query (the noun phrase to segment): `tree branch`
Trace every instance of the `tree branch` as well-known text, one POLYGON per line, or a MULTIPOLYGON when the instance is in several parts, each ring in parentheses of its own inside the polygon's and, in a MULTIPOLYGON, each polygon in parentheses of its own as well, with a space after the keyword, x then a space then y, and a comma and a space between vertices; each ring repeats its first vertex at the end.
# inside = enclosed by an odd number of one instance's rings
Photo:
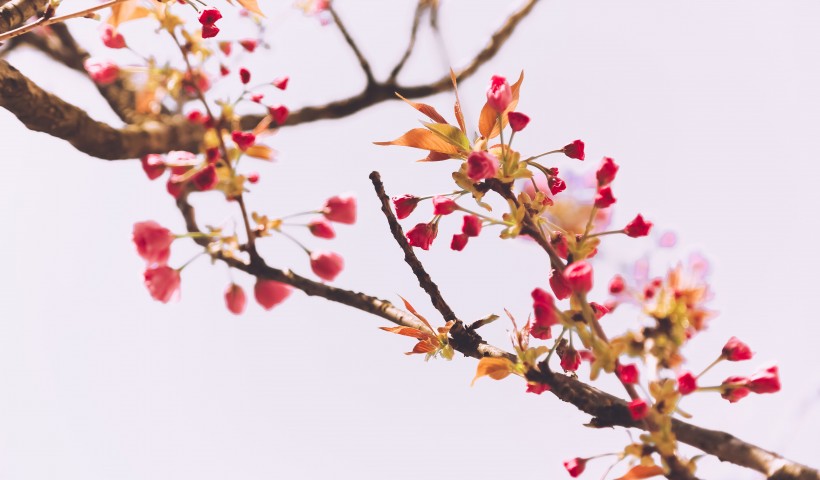
POLYGON ((0 6, 0 34, 3 34, 11 30, 16 28, 33 16, 39 15, 45 11, 50 0, 11 0, 0 6))
POLYGON ((354 53, 362 69, 366 76, 367 82, 367 86, 376 83, 369 63, 362 53, 354 40, 344 25, 334 8, 332 2, 328 2, 328 9, 336 25, 342 34, 346 42, 354 53))
POLYGON ((114 128, 107 124, 94 120, 83 110, 42 89, 5 61, 0 60, 0 106, 10 111, 29 129, 42 132, 67 141, 79 150, 101 159, 137 158, 149 153, 166 150, 170 146, 180 149, 197 151, 203 134, 201 126, 191 124, 182 116, 170 117, 162 121, 147 122, 138 126, 130 125, 120 129, 114 128))

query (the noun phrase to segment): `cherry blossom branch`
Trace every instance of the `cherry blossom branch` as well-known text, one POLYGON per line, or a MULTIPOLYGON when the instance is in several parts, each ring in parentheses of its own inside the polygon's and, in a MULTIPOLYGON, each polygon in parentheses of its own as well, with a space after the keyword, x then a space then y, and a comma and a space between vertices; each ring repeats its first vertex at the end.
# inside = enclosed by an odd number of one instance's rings
POLYGON ((41 14, 46 10, 49 0, 11 0, 0 6, 0 32, 7 32, 17 27, 33 16, 41 14))
POLYGON ((125 1, 127 0, 111 0, 105 3, 91 7, 75 12, 57 17, 52 17, 42 16, 33 22, 6 32, 0 35, 0 41, 5 41, 9 39, 26 33, 36 28, 62 22, 75 18, 87 17, 97 11, 125 1))
POLYGON ((328 2, 328 10, 340 32, 341 32, 346 42, 354 53, 362 69, 366 76, 367 82, 367 86, 376 83, 370 66, 368 61, 364 56, 335 10, 332 2, 328 2))
POLYGON ((41 132, 66 140, 77 149, 95 157, 109 160, 140 157, 148 153, 165 150, 171 144, 183 149, 197 151, 203 134, 202 126, 193 125, 181 116, 169 117, 163 120, 146 122, 140 125, 129 125, 119 129, 93 119, 83 110, 42 89, 4 60, 0 60, 0 106, 10 111, 29 129, 41 132))

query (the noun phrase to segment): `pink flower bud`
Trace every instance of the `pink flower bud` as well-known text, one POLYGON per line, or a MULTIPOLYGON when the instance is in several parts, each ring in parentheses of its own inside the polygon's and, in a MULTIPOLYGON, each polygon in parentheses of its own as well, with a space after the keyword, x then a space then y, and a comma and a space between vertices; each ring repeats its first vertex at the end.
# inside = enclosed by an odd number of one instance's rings
POLYGON ((569 254, 568 243, 564 234, 560 232, 555 232, 553 236, 551 236, 550 240, 550 244, 558 256, 564 259, 567 259, 569 254))
POLYGON ((574 348, 570 347, 565 349, 560 356, 560 365, 565 372, 576 371, 579 367, 581 362, 581 358, 579 353, 574 348))
POLYGON ((488 152, 482 151, 472 152, 467 159, 467 174, 469 178, 475 182, 482 180, 482 179, 495 177, 499 168, 499 162, 497 158, 488 152))
POLYGON ((258 172, 251 172, 247 174, 247 178, 248 182, 252 184, 256 184, 259 180, 260 176, 258 172))
POLYGON ((551 326, 558 324, 558 315, 554 306, 554 300, 551 295, 542 289, 536 288, 531 293, 533 300, 533 308, 535 319, 530 332, 533 337, 540 339, 547 339, 551 338, 551 326))
POLYGON ((357 214, 356 208, 357 204, 355 196, 351 195, 344 195, 340 196, 334 196, 326 200, 325 204, 321 211, 327 220, 345 224, 353 224, 356 222, 357 214))
POLYGON ((550 176, 547 181, 549 189, 552 195, 556 195, 566 189, 566 185, 564 181, 560 178, 556 176, 550 176))
POLYGON ((620 363, 616 365, 615 372, 616 375, 622 383, 627 384, 636 384, 639 379, 639 372, 635 364, 622 365, 620 363))
POLYGON ((628 407, 631 415, 634 420, 640 420, 646 417, 648 413, 648 405, 644 399, 639 398, 629 402, 628 407))
POLYGON ((489 87, 487 91, 487 102, 489 106, 499 113, 503 113, 512 101, 512 95, 511 88, 504 76, 493 76, 489 87))
POLYGON ((173 175, 166 183, 166 189, 169 194, 175 198, 179 198, 182 192, 184 187, 184 183, 180 183, 173 180, 173 175))
POLYGON ((264 97, 264 94, 258 93, 256 94, 252 94, 250 98, 250 100, 256 103, 261 103, 261 101, 264 97))
POLYGON ((310 254, 310 262, 312 271, 321 278, 327 281, 333 281, 342 270, 344 265, 343 258, 334 252, 319 251, 315 251, 310 254))
POLYGON ((279 77, 273 80, 272 85, 281 90, 286 90, 287 86, 288 86, 289 78, 288 76, 282 76, 284 77, 279 77))
POLYGON ((141 164, 145 173, 150 180, 153 180, 159 177, 164 173, 166 166, 163 157, 157 154, 149 154, 141 157, 141 164))
POLYGON ((550 386, 546 384, 537 383, 533 382, 528 382, 526 390, 527 393, 533 393, 539 395, 546 391, 550 391, 550 386))
POLYGON ((591 265, 585 261, 571 263, 564 271, 564 277, 569 287, 576 293, 587 293, 593 288, 593 270, 591 265))
POLYGON ((117 32, 112 25, 106 24, 103 28, 101 36, 102 41, 105 46, 114 49, 121 49, 127 46, 124 38, 121 33, 117 32))
POLYGON ((751 359, 753 356, 753 352, 751 351, 749 346, 733 336, 726 343, 722 350, 722 357, 730 361, 739 361, 751 359))
POLYGON ((410 245, 425 250, 429 250, 429 248, 436 237, 438 230, 437 223, 431 223, 419 223, 406 233, 406 236, 410 245))
POLYGON ((208 7, 203 9, 198 18, 199 22, 203 25, 213 25, 214 23, 222 18, 221 12, 217 9, 213 7, 208 7))
POLYGON ((312 235, 320 238, 331 239, 335 238, 335 232, 330 223, 322 219, 312 221, 307 225, 312 235))
POLYGON ((117 64, 109 61, 99 61, 88 59, 84 63, 84 68, 94 82, 100 85, 107 85, 116 81, 119 74, 119 68, 117 64))
POLYGON ((135 223, 133 227, 133 241, 137 248, 138 253, 147 263, 164 265, 168 260, 170 253, 170 247, 176 237, 166 228, 153 221, 140 222, 135 223))
POLYGON ((414 211, 420 200, 420 198, 409 194, 407 194, 400 197, 393 197, 392 200, 397 218, 402 219, 406 218, 414 211))
POLYGON ((601 305, 595 302, 588 302, 597 320, 602 318, 602 317, 610 312, 610 310, 607 306, 601 305))
POLYGON ((570 286, 567 282, 563 275, 554 270, 550 274, 549 282, 552 290, 556 298, 560 300, 568 298, 571 294, 572 290, 570 286))
POLYGON ((463 219, 462 232, 469 237, 476 237, 480 234, 482 226, 482 220, 478 216, 470 214, 472 215, 465 215, 463 219))
POLYGON ((448 197, 442 196, 435 196, 432 200, 435 215, 447 215, 453 212, 458 209, 458 206, 454 200, 448 197))
POLYGON ((607 208, 616 202, 616 200, 612 193, 610 186, 606 186, 599 189, 595 197, 594 204, 598 209, 607 208))
POLYGON ((451 243, 450 248, 455 251, 461 251, 465 248, 469 238, 466 234, 460 233, 462 234, 454 234, 451 243))
POLYGON ((222 64, 220 64, 220 75, 224 77, 230 74, 230 69, 224 65, 222 64))
POLYGON ((231 134, 231 138, 240 150, 244 151, 251 147, 255 142, 256 136, 251 132, 233 131, 231 134))
POLYGON ((203 39, 212 38, 218 34, 220 30, 219 28, 212 24, 203 24, 202 31, 201 35, 203 39))
POLYGON ((638 214, 633 220, 628 223, 624 229, 624 233, 628 236, 633 238, 642 237, 647 235, 654 223, 645 221, 642 215, 638 214))
POLYGON ((251 78, 251 74, 249 70, 243 67, 239 71, 240 79, 243 84, 247 84, 250 82, 251 78))
POLYGON ((213 164, 209 164, 200 170, 190 178, 190 181, 196 190, 201 191, 205 191, 213 189, 218 184, 219 180, 217 175, 215 166, 213 164))
POLYGON ((687 371, 679 375, 677 379, 678 386, 678 390, 681 395, 687 395, 693 393, 697 388, 697 379, 692 373, 687 371))
POLYGON ((613 181, 619 168, 612 158, 608 157, 604 157, 596 173, 597 182, 599 186, 603 186, 607 185, 613 181))
POLYGON ((622 276, 618 275, 615 275, 610 282, 609 287, 609 292, 614 295, 623 292, 625 288, 625 282, 622 276))
POLYGON ((562 151, 567 157, 583 161, 585 157, 584 148, 585 146, 583 141, 579 140, 576 140, 571 143, 563 147, 562 151))
POLYGON ((243 289, 238 285, 232 282, 225 291, 225 300, 228 310, 232 313, 236 315, 242 314, 246 306, 246 296, 243 289))
POLYGON ((778 370, 778 366, 772 366, 749 377, 747 386, 751 392, 759 394, 768 393, 774 393, 780 391, 781 387, 778 370))
POLYGON ((273 119, 276 126, 280 126, 284 124, 289 116, 289 112, 288 108, 282 105, 274 105, 269 107, 268 106, 269 113, 273 119))
POLYGON ((721 386, 721 396, 726 399, 731 403, 734 403, 747 396, 750 392, 749 388, 747 388, 748 378, 737 376, 733 376, 724 380, 721 386))
POLYGON ((179 298, 180 278, 179 271, 165 265, 161 265, 149 268, 144 273, 144 283, 152 298, 163 303, 167 303, 173 298, 179 298))
POLYGON ((576 478, 580 476, 584 472, 587 460, 583 458, 578 457, 562 462, 566 470, 567 470, 571 477, 576 478))
POLYGON ((254 296, 257 302, 266 310, 270 310, 277 305, 281 303, 288 298, 292 291, 292 286, 272 280, 257 279, 254 289, 254 296))
POLYGON ((527 126, 531 119, 526 115, 522 113, 518 112, 509 112, 508 115, 509 124, 512 130, 516 132, 523 130, 527 126))
POLYGON ((253 53, 259 43, 256 40, 252 39, 243 39, 245 40, 240 40, 238 43, 247 51, 253 53))

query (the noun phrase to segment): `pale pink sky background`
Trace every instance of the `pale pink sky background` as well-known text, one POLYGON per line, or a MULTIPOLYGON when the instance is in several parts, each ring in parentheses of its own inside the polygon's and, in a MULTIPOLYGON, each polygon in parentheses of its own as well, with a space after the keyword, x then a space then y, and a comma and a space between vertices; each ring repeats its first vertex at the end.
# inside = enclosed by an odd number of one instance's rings
MULTIPOLYGON (((151 218, 179 232, 184 227, 162 183, 149 183, 136 162, 106 162, 86 157, 61 141, 28 131, 4 110, 0 117, 6 182, 0 192, 1 244, 7 255, 0 287, 0 475, 1 479, 128 479, 413 478, 567 478, 561 460, 616 450, 628 441, 624 431, 593 431, 580 426, 590 418, 549 395, 526 395, 521 380, 470 382, 477 362, 457 356, 451 363, 404 356, 412 342, 376 329, 388 322, 300 293, 270 313, 252 304, 239 319, 225 310, 222 295, 229 278, 224 267, 199 261, 184 271, 181 302, 168 305, 152 302, 141 283, 142 264, 130 241, 132 223, 151 218)), ((681 404, 699 425, 722 429, 815 467, 820 466, 817 283, 820 258, 816 252, 820 127, 820 4, 811 1, 581 2, 541 2, 496 58, 460 86, 465 112, 474 126, 489 76, 526 74, 520 108, 534 119, 515 142, 526 153, 544 152, 579 137, 587 142, 587 163, 556 159, 559 168, 588 171, 606 154, 620 162, 614 223, 621 224, 640 211, 662 230, 675 229, 682 240, 677 251, 657 256, 656 273, 696 250, 712 260, 717 319, 689 347, 692 370, 703 368, 732 334, 748 342, 758 354, 750 363, 720 366, 711 376, 715 383, 732 374, 748 374, 774 360, 780 367, 784 391, 776 395, 757 395, 732 406, 715 395, 697 395, 681 404)), ((452 164, 418 164, 416 151, 372 146, 417 125, 418 113, 393 101, 340 121, 325 121, 281 131, 271 143, 281 153, 275 165, 258 164, 262 179, 248 200, 253 210, 276 215, 318 207, 328 195, 354 190, 360 198, 360 221, 355 227, 340 227, 332 248, 344 255, 347 267, 334 284, 395 300, 401 293, 432 319, 437 318, 391 239, 366 175, 378 168, 390 194, 427 194, 450 190, 452 164)), ((529 313, 531 288, 547 286, 547 259, 530 245, 483 235, 458 254, 447 248, 458 221, 445 221, 433 250, 419 254, 458 315, 470 320, 507 308, 521 319, 529 313)), ((323 102, 356 92, 364 81, 337 30, 303 16, 286 2, 263 0, 273 49, 253 57, 253 72, 260 81, 289 73, 291 87, 277 99, 292 107, 323 102)), ((338 1, 336 6, 382 78, 403 49, 414 1, 338 1)), ((451 63, 462 66, 518 2, 442 0, 441 23, 451 63)), ((114 120, 88 81, 28 50, 12 54, 13 63, 46 88, 90 109, 97 119, 114 120)), ((407 83, 440 77, 448 64, 426 29, 405 75, 407 83)), ((598 284, 652 248, 652 239, 605 241, 598 284)), ((287 242, 275 238, 264 246, 270 263, 310 274, 306 258, 287 242)), ((212 193, 195 199, 207 220, 218 224, 234 213, 212 193)), ((760 478, 711 459, 701 462, 704 478, 760 478)), ((507 323, 500 320, 482 332, 489 342, 507 347, 507 323)), ((170 49, 158 36, 134 36, 139 50, 170 49)), ((77 20, 72 29, 87 43, 96 41, 96 31, 77 20)), ((629 325, 634 315, 626 311, 607 320, 615 330, 629 325)), ((448 92, 426 100, 448 113, 453 97, 448 92)), ((188 244, 175 250, 171 263, 182 264, 195 250, 188 244)), ((223 38, 240 38, 248 33, 226 20, 223 38)), ((607 462, 593 463, 583 478, 599 478, 607 462)), ((426 220, 427 211, 412 216, 404 225, 426 220)), ((250 290, 250 278, 233 276, 250 290)))

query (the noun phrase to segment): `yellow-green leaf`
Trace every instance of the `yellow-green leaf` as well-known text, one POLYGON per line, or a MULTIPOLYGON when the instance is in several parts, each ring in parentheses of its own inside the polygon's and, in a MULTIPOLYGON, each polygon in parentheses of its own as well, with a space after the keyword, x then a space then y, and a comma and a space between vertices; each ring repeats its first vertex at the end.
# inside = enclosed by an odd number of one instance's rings
POLYGON ((464 133, 459 128, 449 124, 443 123, 432 123, 422 122, 422 124, 434 133, 447 142, 458 148, 459 150, 467 152, 470 150, 470 144, 469 140, 464 133))
POLYGON ((476 374, 470 385, 473 386, 476 380, 484 376, 488 376, 493 379, 500 380, 508 376, 512 372, 513 364, 511 361, 505 358, 483 357, 480 360, 477 366, 476 374))

